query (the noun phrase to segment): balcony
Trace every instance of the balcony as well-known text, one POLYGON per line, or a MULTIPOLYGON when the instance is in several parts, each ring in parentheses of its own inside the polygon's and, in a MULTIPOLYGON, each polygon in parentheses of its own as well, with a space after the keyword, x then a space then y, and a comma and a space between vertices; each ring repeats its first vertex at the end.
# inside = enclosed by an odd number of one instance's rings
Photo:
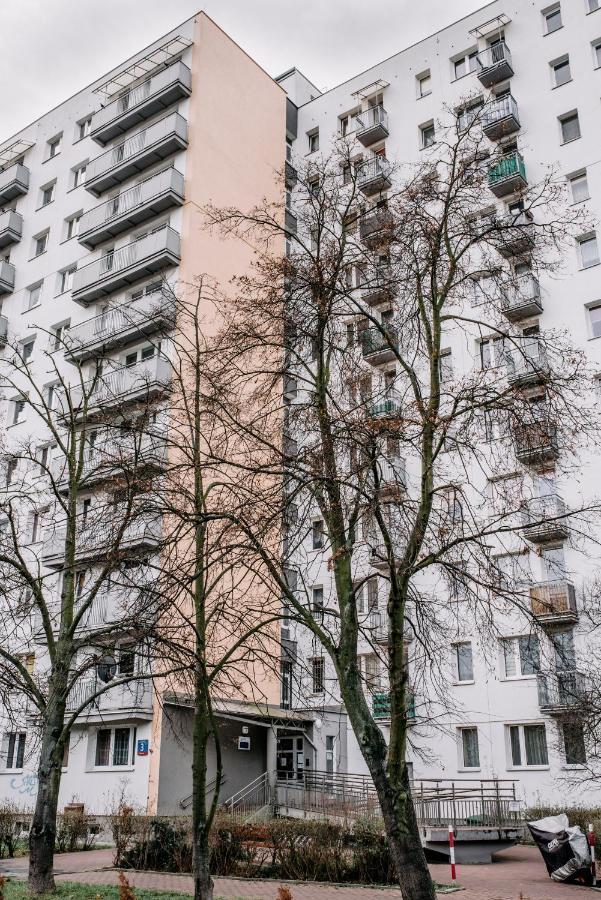
POLYGON ((548 674, 542 674, 537 675, 538 700, 540 711, 552 715, 560 715, 568 713, 573 713, 587 702, 588 686, 586 676, 574 670, 566 670, 548 674))
MULTIPOLYGON (((148 720, 152 718, 152 703, 153 695, 151 679, 147 679, 128 682, 115 679, 114 687, 102 694, 86 708, 81 715, 82 720, 103 722, 122 719, 127 716, 128 721, 133 719, 148 720)), ((80 707, 84 701, 105 685, 93 675, 83 677, 76 682, 67 699, 67 711, 72 711, 80 707)))
POLYGON ((494 234, 493 239, 497 250, 504 258, 508 258, 531 253, 535 245, 536 228, 531 214, 527 212, 521 212, 517 214, 510 214, 497 219, 498 231, 494 234))
POLYGON ((181 99, 191 95, 191 71, 180 61, 165 68, 111 102, 94 115, 90 135, 98 144, 105 145, 113 139, 181 99))
POLYGON ((97 245, 133 228, 175 206, 181 206, 184 201, 184 176, 174 168, 169 168, 128 189, 84 214, 81 218, 78 239, 80 243, 91 249, 97 245))
MULTIPOLYGON (((117 545, 117 535, 126 515, 120 516, 118 510, 98 505, 99 514, 104 511, 103 519, 80 526, 76 538, 75 558, 78 562, 104 559, 108 556, 117 560, 123 556, 123 552, 132 553, 145 553, 156 551, 160 546, 162 531, 162 523, 159 515, 139 513, 130 518, 117 545)), ((66 530, 65 525, 52 528, 52 534, 42 543, 41 558, 43 563, 50 568, 60 568, 64 565, 66 530)))
POLYGON ((72 299, 86 306, 99 298, 112 293, 168 266, 177 265, 180 259, 180 235, 168 225, 152 232, 140 239, 119 248, 78 269, 75 273, 73 280, 72 299))
POLYGON ((575 590, 573 584, 567 581, 551 581, 530 586, 531 612, 540 624, 549 626, 569 624, 575 624, 578 619, 575 590))
MULTIPOLYGON (((139 362, 134 365, 108 371, 98 379, 95 385, 88 384, 82 393, 82 385, 70 388, 70 395, 75 417, 81 419, 81 408, 84 398, 83 394, 87 392, 87 416, 89 420, 116 409, 121 409, 125 404, 142 403, 150 403, 168 391, 171 381, 172 370, 168 360, 156 355, 151 358, 139 362)), ((63 413, 68 415, 68 406, 63 402, 63 413)))
POLYGON ((524 159, 516 149, 492 164, 488 172, 488 181, 490 189, 497 197, 501 198, 523 190, 527 186, 527 182, 524 159))
POLYGON ((395 351, 398 346, 398 334, 396 329, 392 327, 383 325, 382 328, 372 327, 366 329, 360 333, 360 338, 363 357, 373 365, 377 365, 396 359, 395 351))
POLYGON ((513 427, 516 458, 525 465, 541 466, 556 460, 559 454, 556 423, 545 418, 538 419, 536 418, 531 421, 521 422, 513 427))
POLYGON ((486 104, 483 110, 481 120, 484 133, 490 140, 495 141, 515 133, 521 129, 517 104, 511 93, 493 100, 486 104))
POLYGON ((5 347, 7 342, 8 336, 8 320, 6 316, 0 315, 0 347, 5 347))
POLYGON ((384 157, 380 156, 376 156, 367 160, 357 167, 357 186, 367 197, 389 189, 392 184, 392 164, 384 157))
POLYGON ((359 231, 361 240, 369 247, 373 247, 390 240, 393 236, 394 218, 388 209, 381 207, 373 210, 361 216, 359 222, 359 231))
POLYGON ((176 307, 174 298, 166 290, 160 289, 139 298, 108 309, 100 315, 87 320, 67 331, 64 340, 66 357, 72 362, 80 363, 150 336, 173 328, 176 320, 176 307))
POLYGON ((368 147, 377 142, 383 140, 389 135, 388 122, 388 114, 382 105, 378 105, 367 109, 358 114, 356 118, 356 138, 363 146, 368 147))
POLYGON ((12 293, 14 289, 15 279, 15 267, 5 260, 0 260, 0 295, 5 294, 12 293))
POLYGON ((522 509, 524 537, 532 543, 540 544, 567 539, 569 532, 569 525, 564 502, 557 494, 551 494, 541 497, 532 497, 524 503, 522 509))
POLYGON ((0 249, 19 242, 22 236, 22 216, 15 211, 9 210, 0 215, 0 249))
MULTIPOLYGON (((370 565, 374 568, 378 569, 386 573, 389 571, 390 565, 386 546, 383 539, 379 538, 370 542, 370 565)), ((392 548, 393 556, 393 562, 396 566, 400 557, 400 547, 393 538, 393 544, 392 548)))
POLYGON ((0 173, 0 205, 10 201, 16 197, 26 194, 29 188, 30 173, 28 168, 18 163, 11 166, 0 173))
POLYGON ((394 491, 405 490, 407 486, 406 471, 406 460, 397 456, 389 459, 382 458, 378 460, 377 464, 379 477, 379 486, 381 491, 394 491))
POLYGON ((123 142, 95 158, 87 165, 85 188, 96 196, 149 168, 174 153, 185 148, 188 142, 187 129, 187 121, 178 113, 174 113, 138 132, 123 142))
POLYGON ((400 415, 402 407, 401 395, 393 388, 387 390, 384 396, 380 398, 372 400, 369 405, 368 415, 372 418, 381 418, 394 417, 400 415))
POLYGON ((476 58, 477 72, 477 76, 483 86, 489 88, 513 76, 514 72, 512 65, 511 54, 506 42, 500 42, 487 48, 479 53, 476 58))
POLYGON ((501 304, 503 312, 507 319, 511 321, 519 321, 523 319, 542 314, 543 308, 541 300, 539 283, 535 276, 529 273, 518 277, 515 281, 504 286, 501 296, 501 304))
POLYGON ((291 236, 296 234, 298 230, 298 223, 296 215, 292 211, 291 209, 287 208, 285 210, 285 228, 287 236, 291 236))
MULTIPOLYGON (((377 692, 372 694, 372 712, 374 720, 390 720, 391 716, 390 693, 377 692)), ((407 719, 413 721, 416 715, 415 708, 415 698, 412 690, 408 690, 407 699, 407 719)))
MULTIPOLYGON (((86 453, 79 487, 79 491, 105 481, 127 477, 130 481, 133 476, 146 478, 153 472, 164 470, 167 462, 167 444, 164 436, 151 434, 138 435, 131 433, 128 441, 125 436, 89 449, 86 453)), ((68 493, 68 473, 65 457, 59 456, 51 463, 51 471, 58 491, 63 494, 68 493)))
POLYGON ((545 383, 549 379, 551 372, 544 344, 537 338, 527 338, 515 339, 517 346, 506 352, 507 374, 508 381, 511 386, 521 388, 545 383))
POLYGON ((296 184, 298 179, 298 175, 297 170, 288 159, 285 162, 285 184, 287 188, 292 189, 296 184))

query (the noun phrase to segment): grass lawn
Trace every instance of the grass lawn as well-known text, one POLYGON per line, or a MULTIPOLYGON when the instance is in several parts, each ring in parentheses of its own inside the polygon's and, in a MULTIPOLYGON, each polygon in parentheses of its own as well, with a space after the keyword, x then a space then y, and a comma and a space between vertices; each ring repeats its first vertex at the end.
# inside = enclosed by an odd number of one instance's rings
MULTIPOLYGON (((115 886, 80 884, 72 882, 58 883, 56 892, 52 896, 61 900, 119 900, 119 888, 115 886)), ((174 892, 134 888, 135 896, 141 900, 190 900, 190 894, 183 894, 174 892)), ((4 894, 5 900, 31 900, 26 881, 14 881, 6 881, 4 888, 4 894)), ((229 900, 236 900, 236 898, 229 898, 229 900)))

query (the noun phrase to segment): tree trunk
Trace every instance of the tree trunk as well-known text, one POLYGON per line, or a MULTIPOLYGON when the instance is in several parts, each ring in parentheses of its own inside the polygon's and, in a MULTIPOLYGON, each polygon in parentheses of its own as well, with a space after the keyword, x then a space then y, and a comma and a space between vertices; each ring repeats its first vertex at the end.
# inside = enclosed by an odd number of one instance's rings
POLYGON ((207 828, 195 828, 193 840, 194 840, 193 850, 194 856, 194 894, 195 900, 213 900, 213 892, 214 884, 210 872, 210 852, 207 828))
POLYGON ((61 763, 62 751, 59 751, 58 740, 62 730, 64 714, 64 709, 63 714, 54 716, 55 721, 47 720, 43 736, 38 769, 38 787, 34 812, 29 837, 30 858, 29 863, 29 888, 32 893, 41 894, 55 890, 53 868, 58 800, 61 777, 61 763))

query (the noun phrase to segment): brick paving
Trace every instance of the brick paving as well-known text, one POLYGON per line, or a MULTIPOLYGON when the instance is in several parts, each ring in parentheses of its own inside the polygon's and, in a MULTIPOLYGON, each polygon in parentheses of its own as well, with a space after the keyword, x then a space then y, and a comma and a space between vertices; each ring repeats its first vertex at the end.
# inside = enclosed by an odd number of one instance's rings
MULTIPOLYGON (((520 896, 525 900, 575 900, 597 896, 597 892, 587 888, 555 884, 548 877, 538 850, 532 847, 516 847, 497 855, 494 864, 459 867, 459 882, 464 889, 458 896, 462 900, 519 900, 520 896)), ((54 862, 57 880, 102 885, 117 883, 117 873, 112 867, 111 849, 57 855, 54 862)), ((295 883, 290 885, 294 900, 399 900, 399 890, 345 886, 339 887, 314 883, 295 883)), ((280 882, 222 878, 216 878, 216 897, 252 900, 275 900, 280 882)), ((148 872, 127 872, 128 881, 135 887, 192 894, 192 881, 191 876, 148 872)), ((22 878, 27 875, 27 858, 0 861, 0 873, 22 878)), ((448 884, 450 878, 448 865, 431 865, 433 878, 448 884)))

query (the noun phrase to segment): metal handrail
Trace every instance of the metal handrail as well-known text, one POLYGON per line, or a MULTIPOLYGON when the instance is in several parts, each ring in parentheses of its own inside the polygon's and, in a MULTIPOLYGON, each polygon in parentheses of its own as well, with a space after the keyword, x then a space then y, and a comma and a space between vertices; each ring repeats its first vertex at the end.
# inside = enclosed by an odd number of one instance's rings
POLYGON ((81 217, 79 228, 79 236, 80 240, 90 231, 121 216, 160 195, 170 190, 174 190, 182 196, 184 188, 184 177, 175 167, 170 167, 160 173, 153 175, 102 203, 92 208, 81 217))
POLYGON ((64 341, 68 352, 75 352, 82 349, 86 346, 127 331, 131 328, 142 326, 146 323, 163 316, 174 320, 176 309, 175 299, 166 291, 160 289, 152 293, 146 294, 138 299, 108 309, 99 315, 86 320, 78 325, 71 328, 65 333, 64 341))
POLYGON ((167 85, 174 81, 183 80, 189 85, 191 81, 191 72, 180 60, 157 73, 152 75, 133 88, 129 89, 120 96, 113 100, 95 114, 92 124, 92 133, 116 119, 128 111, 133 109, 167 85))
POLYGON ((479 52, 476 58, 478 70, 483 71, 492 68, 501 63, 506 62, 511 66, 511 54, 508 46, 503 40, 479 52))
POLYGON ((359 133, 381 124, 388 129, 388 114, 382 104, 376 106, 370 107, 366 110, 360 112, 356 117, 356 121, 358 126, 357 131, 359 133))
POLYGON ((94 179, 138 154, 142 150, 153 145, 171 132, 181 130, 185 136, 187 129, 186 119, 178 113, 173 113, 148 127, 143 129, 91 160, 86 169, 86 185, 91 183, 94 179))
POLYGON ((482 123, 484 128, 490 125, 495 124, 506 117, 513 116, 519 122, 519 115, 517 102, 511 94, 508 94, 495 99, 486 104, 482 112, 482 123))
POLYGON ((359 184, 369 181, 380 176, 389 179, 392 171, 392 163, 384 157, 380 156, 376 156, 365 161, 357 167, 357 176, 359 184))

